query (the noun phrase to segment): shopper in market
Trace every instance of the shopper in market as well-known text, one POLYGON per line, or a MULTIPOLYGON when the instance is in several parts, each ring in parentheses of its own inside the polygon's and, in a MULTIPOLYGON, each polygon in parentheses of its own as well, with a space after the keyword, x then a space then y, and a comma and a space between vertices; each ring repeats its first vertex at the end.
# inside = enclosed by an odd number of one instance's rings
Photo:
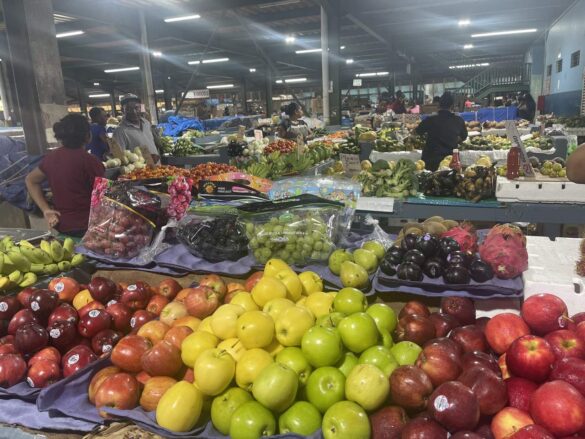
POLYGON ((26 185, 30 196, 41 210, 50 227, 66 235, 82 237, 87 229, 90 210, 90 201, 95 178, 104 176, 105 170, 101 161, 96 156, 87 153, 85 147, 90 139, 90 124, 82 114, 69 114, 53 125, 55 138, 61 142, 62 146, 49 152, 42 160, 39 166, 26 176, 26 185), (52 206, 46 199, 43 192, 43 185, 47 181, 52 194, 52 206))
POLYGON ((142 107, 140 99, 136 95, 128 94, 121 97, 121 102, 123 115, 123 119, 118 127, 114 132, 113 137, 123 150, 131 150, 137 147, 146 147, 150 154, 154 163, 160 162, 160 155, 156 146, 151 124, 148 120, 141 116, 142 107))
POLYGON ((399 90, 396 94, 396 98, 389 108, 392 111, 396 114, 405 114, 407 111, 405 105, 405 95, 400 91, 399 90))
POLYGON ((536 103, 533 97, 527 92, 525 95, 521 97, 519 101, 518 112, 518 116, 522 119, 529 120, 527 121, 533 122, 536 114, 536 103))
POLYGON ((90 108, 89 114, 91 121, 91 138, 90 142, 87 146, 87 149, 101 161, 105 161, 105 156, 109 151, 108 141, 106 131, 107 113, 102 108, 96 107, 90 108))
POLYGON ((300 135, 305 140, 310 136, 311 131, 307 124, 304 120, 301 120, 304 114, 300 105, 296 102, 292 102, 289 104, 281 107, 281 121, 278 127, 278 136, 284 139, 296 140, 300 135))
POLYGON ((567 176, 569 180, 575 183, 581 184, 585 184, 585 144, 583 144, 572 153, 567 160, 566 164, 567 176))
POLYGON ((454 99, 452 93, 446 92, 441 96, 439 103, 439 110, 437 114, 427 118, 420 123, 416 130, 418 134, 427 136, 426 144, 422 153, 422 159, 425 163, 427 169, 433 171, 437 170, 440 163, 446 156, 450 155, 460 142, 464 141, 467 137, 467 130, 464 120, 460 117, 454 114, 451 110, 454 104, 454 99))

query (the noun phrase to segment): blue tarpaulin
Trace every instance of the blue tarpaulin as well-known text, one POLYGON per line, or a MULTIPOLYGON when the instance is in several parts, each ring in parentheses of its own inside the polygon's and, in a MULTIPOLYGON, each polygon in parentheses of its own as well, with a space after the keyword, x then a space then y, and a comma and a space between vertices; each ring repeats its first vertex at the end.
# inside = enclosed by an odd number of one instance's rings
POLYGON ((201 131, 205 131, 204 126, 200 120, 196 118, 188 118, 181 116, 170 116, 167 123, 162 123, 157 126, 163 129, 163 135, 166 136, 176 137, 180 137, 182 133, 190 129, 193 129, 201 131))
MULTIPOLYGON (((462 112, 457 114, 467 122, 476 121, 482 122, 491 121, 499 122, 509 120, 514 120, 518 118, 518 110, 516 106, 512 106, 508 107, 492 107, 482 108, 475 112, 462 112)), ((423 120, 430 115, 424 115, 420 116, 423 120)))
POLYGON ((24 141, 14 139, 4 136, 0 136, 0 198, 15 206, 28 211, 32 210, 34 206, 27 201, 27 191, 24 180, 27 174, 38 165, 42 157, 40 156, 30 156, 27 154, 24 141))

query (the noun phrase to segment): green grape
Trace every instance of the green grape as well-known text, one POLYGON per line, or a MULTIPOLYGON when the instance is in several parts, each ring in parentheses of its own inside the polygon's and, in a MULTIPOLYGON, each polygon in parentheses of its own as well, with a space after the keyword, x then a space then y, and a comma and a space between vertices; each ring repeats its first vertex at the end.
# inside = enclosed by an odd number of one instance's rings
POLYGON ((291 253, 289 251, 285 250, 282 250, 278 253, 280 253, 280 258, 284 260, 288 260, 291 256, 291 253))
POLYGON ((313 233, 312 231, 311 237, 313 240, 314 241, 319 241, 323 239, 324 237, 324 235, 322 233, 315 231, 313 233))
POLYGON ((302 252, 297 250, 292 253, 292 258, 296 261, 302 260, 302 252))
POLYGON ((259 261, 262 257, 262 250, 260 249, 258 249, 253 252, 253 254, 255 259, 259 261))
POLYGON ((290 252, 294 252, 296 248, 296 244, 290 239, 289 239, 285 246, 286 251, 290 252))
POLYGON ((318 260, 320 259, 320 252, 316 251, 313 251, 311 254, 311 259, 318 260))
POLYGON ((258 248, 259 244, 258 239, 254 238, 252 238, 249 242, 250 248, 254 249, 258 248))
POLYGON ((303 247, 303 251, 311 252, 312 250, 312 246, 308 244, 304 244, 303 247))
POLYGON ((302 253, 301 251, 302 259, 305 260, 311 255, 311 250, 307 250, 303 249, 302 253))
POLYGON ((304 244, 309 246, 311 247, 313 246, 315 241, 314 240, 312 237, 307 235, 303 239, 304 244))
POLYGON ((275 225, 277 226, 274 226, 273 231, 274 234, 282 234, 283 230, 283 226, 279 225, 275 225))
POLYGON ((323 250, 321 251, 325 252, 330 253, 333 249, 334 246, 332 242, 328 240, 326 240, 323 244, 323 250))
POLYGON ((263 233, 269 234, 272 233, 274 226, 271 224, 265 224, 263 228, 263 233))
POLYGON ((322 251, 323 249, 323 242, 319 241, 318 241, 314 243, 313 249, 316 251, 322 251))
POLYGON ((269 222, 269 224, 273 225, 277 225, 279 221, 278 222, 278 218, 274 217, 272 217, 269 222))
POLYGON ((321 252, 320 255, 319 259, 322 260, 328 260, 330 252, 321 252))
POLYGON ((270 249, 266 248, 265 247, 262 251, 262 255, 267 259, 270 259, 272 252, 270 249))
POLYGON ((250 222, 247 222, 246 225, 246 232, 250 234, 252 234, 254 231, 254 224, 250 222))

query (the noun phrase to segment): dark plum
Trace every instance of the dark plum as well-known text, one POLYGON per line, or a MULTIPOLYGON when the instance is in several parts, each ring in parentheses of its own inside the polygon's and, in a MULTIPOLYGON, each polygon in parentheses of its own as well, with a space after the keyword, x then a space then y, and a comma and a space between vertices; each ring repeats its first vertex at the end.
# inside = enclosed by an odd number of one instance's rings
POLYGON ((403 258, 403 262, 410 262, 415 264, 419 266, 423 265, 426 259, 424 255, 421 251, 414 249, 413 249, 406 252, 403 258))
POLYGON ((486 282, 490 280, 494 277, 494 273, 492 268, 489 264, 479 259, 475 259, 470 265, 469 269, 471 277, 474 281, 481 283, 486 282))
POLYGON ((386 259, 383 259, 380 263, 380 269, 385 275, 390 276, 395 276, 397 272, 396 267, 396 265, 386 259))
POLYGON ((418 237, 416 234, 410 233, 406 235, 405 235, 401 243, 401 248, 405 250, 410 250, 415 248, 418 237))
POLYGON ((423 270, 424 274, 430 278, 435 279, 441 277, 443 274, 444 270, 442 262, 434 258, 431 259, 427 260, 423 266, 423 270))
POLYGON ((410 262, 406 262, 399 265, 397 269, 397 275, 399 279, 404 280, 420 282, 423 278, 423 273, 420 266, 410 262))
POLYGON ((439 254, 445 258, 451 253, 455 251, 460 251, 460 247, 458 243, 453 239, 448 237, 444 237, 439 240, 439 254))
POLYGON ((385 255, 384 259, 395 265, 397 265, 401 263, 402 262, 405 251, 405 250, 401 248, 396 246, 391 246, 388 250, 385 255))
POLYGON ((418 238, 415 248, 423 253, 426 258, 434 256, 437 252, 439 248, 439 240, 435 237, 428 233, 418 238))
POLYGON ((445 283, 450 284, 469 284, 470 280, 471 280, 469 271, 465 267, 459 266, 449 266, 444 272, 443 276, 445 283))

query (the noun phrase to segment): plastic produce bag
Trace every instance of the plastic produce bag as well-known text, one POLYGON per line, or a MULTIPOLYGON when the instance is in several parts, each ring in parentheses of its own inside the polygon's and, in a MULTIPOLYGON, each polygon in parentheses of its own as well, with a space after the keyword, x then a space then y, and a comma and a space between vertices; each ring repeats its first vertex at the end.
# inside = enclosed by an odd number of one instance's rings
POLYGON ((98 177, 95 182, 91 200, 91 207, 88 230, 81 243, 87 248, 97 254, 101 254, 113 259, 122 258, 132 258, 138 255, 151 241, 159 220, 159 216, 161 212, 161 198, 153 193, 138 186, 134 186, 132 182, 114 182, 98 177))
POLYGON ((367 241, 375 241, 379 242, 383 246, 386 251, 393 245, 394 241, 391 236, 382 229, 379 224, 378 220, 372 217, 369 213, 364 220, 365 225, 374 227, 372 233, 367 236, 367 241))
POLYGON ((349 224, 343 219, 344 207, 342 203, 327 200, 311 195, 302 195, 298 197, 276 201, 253 203, 239 208, 240 216, 245 224, 250 249, 258 263, 265 264, 270 258, 279 258, 290 264, 303 265, 313 261, 326 261, 340 239, 348 230, 349 224))
POLYGON ((357 201, 361 194, 361 184, 350 179, 344 178, 320 177, 293 177, 274 182, 268 194, 270 200, 276 200, 307 194, 318 196, 325 199, 344 203, 347 206, 355 209, 357 201))

